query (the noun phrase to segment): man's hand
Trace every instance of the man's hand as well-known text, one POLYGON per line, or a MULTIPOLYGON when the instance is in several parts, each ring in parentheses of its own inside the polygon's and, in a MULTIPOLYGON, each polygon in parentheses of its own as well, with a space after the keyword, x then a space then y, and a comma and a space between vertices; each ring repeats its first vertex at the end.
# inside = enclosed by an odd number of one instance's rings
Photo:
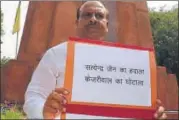
POLYGON ((62 88, 56 88, 48 97, 44 105, 43 112, 44 119, 51 119, 55 118, 56 114, 59 112, 65 112, 66 110, 65 105, 67 104, 66 95, 70 94, 69 93, 66 89, 62 88))
POLYGON ((154 115, 154 118, 157 119, 167 119, 167 116, 165 112, 164 114, 165 108, 160 104, 162 104, 160 100, 158 100, 156 101, 157 105, 157 110, 154 115))

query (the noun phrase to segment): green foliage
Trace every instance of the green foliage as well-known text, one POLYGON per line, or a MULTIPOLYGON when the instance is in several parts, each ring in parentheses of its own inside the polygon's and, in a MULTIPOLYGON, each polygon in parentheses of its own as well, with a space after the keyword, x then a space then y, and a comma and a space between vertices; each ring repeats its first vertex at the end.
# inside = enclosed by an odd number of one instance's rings
MULTIPOLYGON (((1 38, 2 36, 3 34, 4 36, 3 24, 3 15, 2 10, 0 10, 1 14, 1 38)), ((2 44, 2 41, 0 39, 0 44, 2 44)))
POLYGON ((158 65, 162 66, 166 66, 167 70, 167 72, 177 74, 177 77, 179 77, 179 71, 177 71, 178 69, 179 64, 178 61, 178 7, 174 5, 172 9, 167 11, 163 9, 166 7, 164 6, 162 7, 161 7, 159 11, 155 11, 155 9, 151 9, 149 13, 150 17, 151 24, 153 37, 154 39, 154 43, 156 51, 157 61, 158 65))
POLYGON ((10 59, 9 57, 4 57, 2 58, 1 59, 1 66, 2 66, 8 63, 10 59))
POLYGON ((3 114, 1 111, 1 119, 24 119, 24 117, 23 113, 19 111, 16 107, 15 105, 13 108, 5 110, 3 114))

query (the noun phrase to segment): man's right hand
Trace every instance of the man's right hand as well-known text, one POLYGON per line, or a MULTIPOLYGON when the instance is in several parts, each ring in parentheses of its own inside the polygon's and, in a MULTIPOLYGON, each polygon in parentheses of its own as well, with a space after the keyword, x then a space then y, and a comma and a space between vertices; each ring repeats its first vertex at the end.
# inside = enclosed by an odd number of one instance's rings
POLYGON ((60 112, 65 112, 66 110, 65 105, 67 104, 66 95, 70 94, 69 93, 69 91, 63 88, 56 88, 48 97, 44 105, 43 111, 43 115, 44 119, 54 119, 57 113, 60 112))

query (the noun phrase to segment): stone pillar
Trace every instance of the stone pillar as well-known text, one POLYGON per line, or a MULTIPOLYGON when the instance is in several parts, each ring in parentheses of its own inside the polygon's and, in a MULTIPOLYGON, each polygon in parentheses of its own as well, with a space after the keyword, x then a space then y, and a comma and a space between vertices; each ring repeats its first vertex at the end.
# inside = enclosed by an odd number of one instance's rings
POLYGON ((168 76, 166 72, 166 68, 164 67, 158 67, 157 70, 157 95, 158 99, 160 99, 165 107, 167 107, 167 98, 166 94, 167 90, 167 83, 166 85, 167 81, 167 78, 168 76))
POLYGON ((75 26, 76 16, 76 11, 78 7, 83 3, 81 2, 71 2, 59 1, 61 2, 56 2, 56 6, 53 20, 52 25, 51 33, 49 41, 48 48, 49 48, 58 44, 67 40, 69 36, 75 36, 76 31, 75 30, 76 24, 75 26))
POLYGON ((138 32, 138 23, 137 12, 136 5, 134 3, 130 2, 121 2, 119 1, 116 3, 117 7, 117 19, 118 23, 116 24, 117 26, 117 34, 119 42, 123 44, 132 45, 139 45, 138 32))
POLYGON ((35 1, 33 2, 29 2, 29 6, 25 23, 21 42, 18 55, 18 60, 23 61, 29 62, 30 63, 39 61, 39 60, 48 47, 48 43, 50 35, 52 22, 53 22, 54 14, 56 5, 55 2, 39 2, 35 1))
POLYGON ((107 41, 114 42, 118 42, 119 40, 118 36, 117 35, 117 26, 118 22, 116 18, 117 18, 117 11, 116 7, 117 9, 116 2, 117 1, 103 1, 103 2, 105 6, 109 11, 109 17, 108 28, 109 30, 107 35, 106 36, 105 40, 107 41))

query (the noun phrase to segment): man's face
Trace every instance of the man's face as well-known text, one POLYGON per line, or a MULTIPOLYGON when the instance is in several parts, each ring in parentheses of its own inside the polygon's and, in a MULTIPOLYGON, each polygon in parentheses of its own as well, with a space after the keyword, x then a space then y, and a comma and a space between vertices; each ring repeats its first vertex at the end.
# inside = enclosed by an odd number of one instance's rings
POLYGON ((104 39, 105 36, 108 31, 108 27, 107 12, 104 6, 99 2, 93 1, 89 1, 91 2, 87 2, 81 7, 80 12, 79 21, 78 19, 76 23, 77 25, 77 33, 79 37, 91 39, 96 39, 100 40, 104 39))

